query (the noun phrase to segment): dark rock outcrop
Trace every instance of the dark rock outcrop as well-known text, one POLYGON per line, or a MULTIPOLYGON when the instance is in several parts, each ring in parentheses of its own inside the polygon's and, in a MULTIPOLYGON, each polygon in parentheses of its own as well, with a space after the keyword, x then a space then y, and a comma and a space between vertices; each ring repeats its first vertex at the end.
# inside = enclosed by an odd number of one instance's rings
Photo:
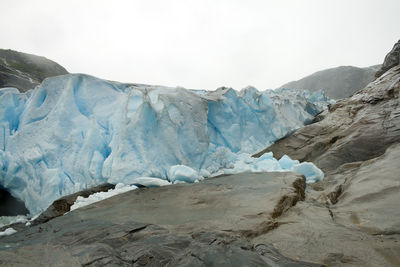
POLYGON ((45 78, 55 76, 67 74, 67 70, 55 62, 52 61, 43 57, 10 50, 0 49, 0 88, 9 87, 13 87, 17 88, 22 92, 32 89, 43 81, 45 78))
POLYGON ((380 70, 376 72, 375 77, 379 78, 382 75, 387 71, 393 67, 394 67, 400 64, 400 39, 394 46, 391 51, 387 54, 380 70))
POLYGON ((355 92, 363 88, 374 79, 375 72, 379 69, 380 65, 376 65, 371 67, 361 68, 350 66, 344 66, 323 70, 303 78, 297 81, 293 81, 281 86, 281 88, 289 88, 294 89, 315 91, 320 90, 324 91, 329 98, 335 99, 339 99, 351 96, 355 92))
POLYGON ((29 213, 29 212, 26 208, 24 203, 21 201, 15 198, 6 190, 0 187, 0 216, 8 216, 25 215, 29 213))
POLYGON ((71 207, 75 202, 79 195, 80 196, 86 198, 95 193, 100 192, 106 192, 111 189, 115 189, 115 185, 111 184, 102 184, 79 192, 62 197, 53 202, 44 212, 40 214, 40 216, 33 221, 31 225, 35 225, 43 223, 63 215, 67 212, 69 212, 71 207))

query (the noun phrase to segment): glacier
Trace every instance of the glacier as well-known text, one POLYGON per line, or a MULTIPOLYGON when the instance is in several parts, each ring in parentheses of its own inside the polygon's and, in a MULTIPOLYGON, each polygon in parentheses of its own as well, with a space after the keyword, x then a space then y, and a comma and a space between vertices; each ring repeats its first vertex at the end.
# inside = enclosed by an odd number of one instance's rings
POLYGON ((137 184, 141 177, 155 177, 169 182, 196 182, 206 177, 242 171, 275 171, 294 170, 304 174, 310 182, 323 179, 323 173, 311 163, 299 163, 286 157, 278 161, 270 153, 256 160, 249 155, 260 150, 308 123, 331 102, 320 92, 297 91, 286 89, 259 91, 252 86, 239 91, 223 87, 211 92, 206 91, 137 84, 127 84, 109 81, 82 74, 69 74, 46 79, 33 90, 23 93, 14 88, 0 88, 0 186, 5 188, 15 197, 24 201, 27 208, 33 215, 43 211, 57 198, 106 182, 116 184, 137 184))

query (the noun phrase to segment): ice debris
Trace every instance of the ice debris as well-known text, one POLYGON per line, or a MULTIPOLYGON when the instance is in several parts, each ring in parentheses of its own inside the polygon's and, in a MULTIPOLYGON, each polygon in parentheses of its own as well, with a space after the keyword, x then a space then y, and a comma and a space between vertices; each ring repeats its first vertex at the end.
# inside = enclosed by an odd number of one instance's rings
POLYGON ((6 236, 11 235, 17 232, 16 230, 10 227, 11 228, 8 228, 5 230, 1 232, 0 231, 0 236, 6 236))
POLYGON ((75 202, 70 208, 71 211, 77 209, 81 207, 86 206, 91 204, 111 197, 122 193, 137 189, 139 187, 132 185, 125 185, 121 183, 118 183, 115 187, 115 189, 111 189, 106 192, 98 192, 93 194, 86 198, 82 197, 83 196, 78 196, 75 202))
POLYGON ((303 175, 307 178, 307 182, 313 182, 318 181, 323 179, 324 173, 311 162, 306 162, 300 163, 296 160, 292 160, 285 154, 279 161, 273 157, 273 152, 269 152, 264 154, 258 158, 253 158, 250 154, 244 153, 231 155, 232 159, 231 158, 232 165, 226 168, 221 168, 210 176, 215 176, 225 174, 233 174, 247 172, 269 172, 273 171, 280 172, 295 172, 303 175))
POLYGON ((189 183, 193 183, 197 180, 202 180, 203 178, 199 175, 198 171, 196 171, 193 169, 187 166, 183 165, 174 165, 169 168, 168 173, 168 180, 173 183, 176 181, 181 181, 189 183))
MULTIPOLYGON (((22 94, 13 88, 0 89, 0 185, 9 191, 14 197, 23 200, 31 213, 36 214, 47 208, 55 199, 105 182, 114 183, 134 184, 135 177, 156 177, 168 182, 195 182, 204 177, 237 171, 250 170, 266 171, 291 168, 297 164, 285 159, 279 162, 269 156, 254 160, 245 155, 256 152, 300 127, 312 121, 315 115, 323 110, 329 102, 321 92, 292 91, 287 89, 259 91, 251 86, 239 92, 229 88, 220 88, 213 92, 113 82, 81 74, 70 74, 46 79, 32 91, 22 94)), ((308 179, 316 180, 322 177, 312 166, 297 167, 297 171, 304 173, 308 179)))
POLYGON ((28 217, 24 215, 19 215, 15 216, 0 216, 0 228, 1 228, 5 226, 16 223, 25 223, 28 221, 28 217))

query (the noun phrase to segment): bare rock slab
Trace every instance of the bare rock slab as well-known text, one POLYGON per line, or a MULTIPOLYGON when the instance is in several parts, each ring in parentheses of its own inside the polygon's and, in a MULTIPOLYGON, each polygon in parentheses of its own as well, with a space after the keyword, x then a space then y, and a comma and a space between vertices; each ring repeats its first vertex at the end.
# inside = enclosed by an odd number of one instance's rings
POLYGON ((279 226, 278 218, 287 212, 299 201, 303 200, 305 195, 305 178, 297 173, 276 173, 240 174, 213 178, 197 184, 189 185, 182 184, 155 188, 144 188, 128 192, 74 211, 41 224, 30 227, 11 236, 0 238, 0 265, 23 266, 28 262, 34 265, 97 266, 177 266, 320 266, 312 263, 307 263, 284 256, 268 242, 252 244, 251 240, 279 226))

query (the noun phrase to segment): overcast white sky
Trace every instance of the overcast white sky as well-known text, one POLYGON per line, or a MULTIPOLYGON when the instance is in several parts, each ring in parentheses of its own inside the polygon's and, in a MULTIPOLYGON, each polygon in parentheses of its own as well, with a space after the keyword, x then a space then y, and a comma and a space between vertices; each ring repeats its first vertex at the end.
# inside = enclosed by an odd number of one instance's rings
POLYGON ((251 0, 164 0, 60 1, 0 0, 0 47, 44 56, 57 62, 72 72, 88 73, 102 78, 120 81, 207 89, 212 90, 220 86, 228 86, 239 89, 251 84, 261 90, 276 87, 323 69, 342 65, 367 66, 381 63, 385 55, 400 37, 400 0, 330 0, 265 1, 251 0))

